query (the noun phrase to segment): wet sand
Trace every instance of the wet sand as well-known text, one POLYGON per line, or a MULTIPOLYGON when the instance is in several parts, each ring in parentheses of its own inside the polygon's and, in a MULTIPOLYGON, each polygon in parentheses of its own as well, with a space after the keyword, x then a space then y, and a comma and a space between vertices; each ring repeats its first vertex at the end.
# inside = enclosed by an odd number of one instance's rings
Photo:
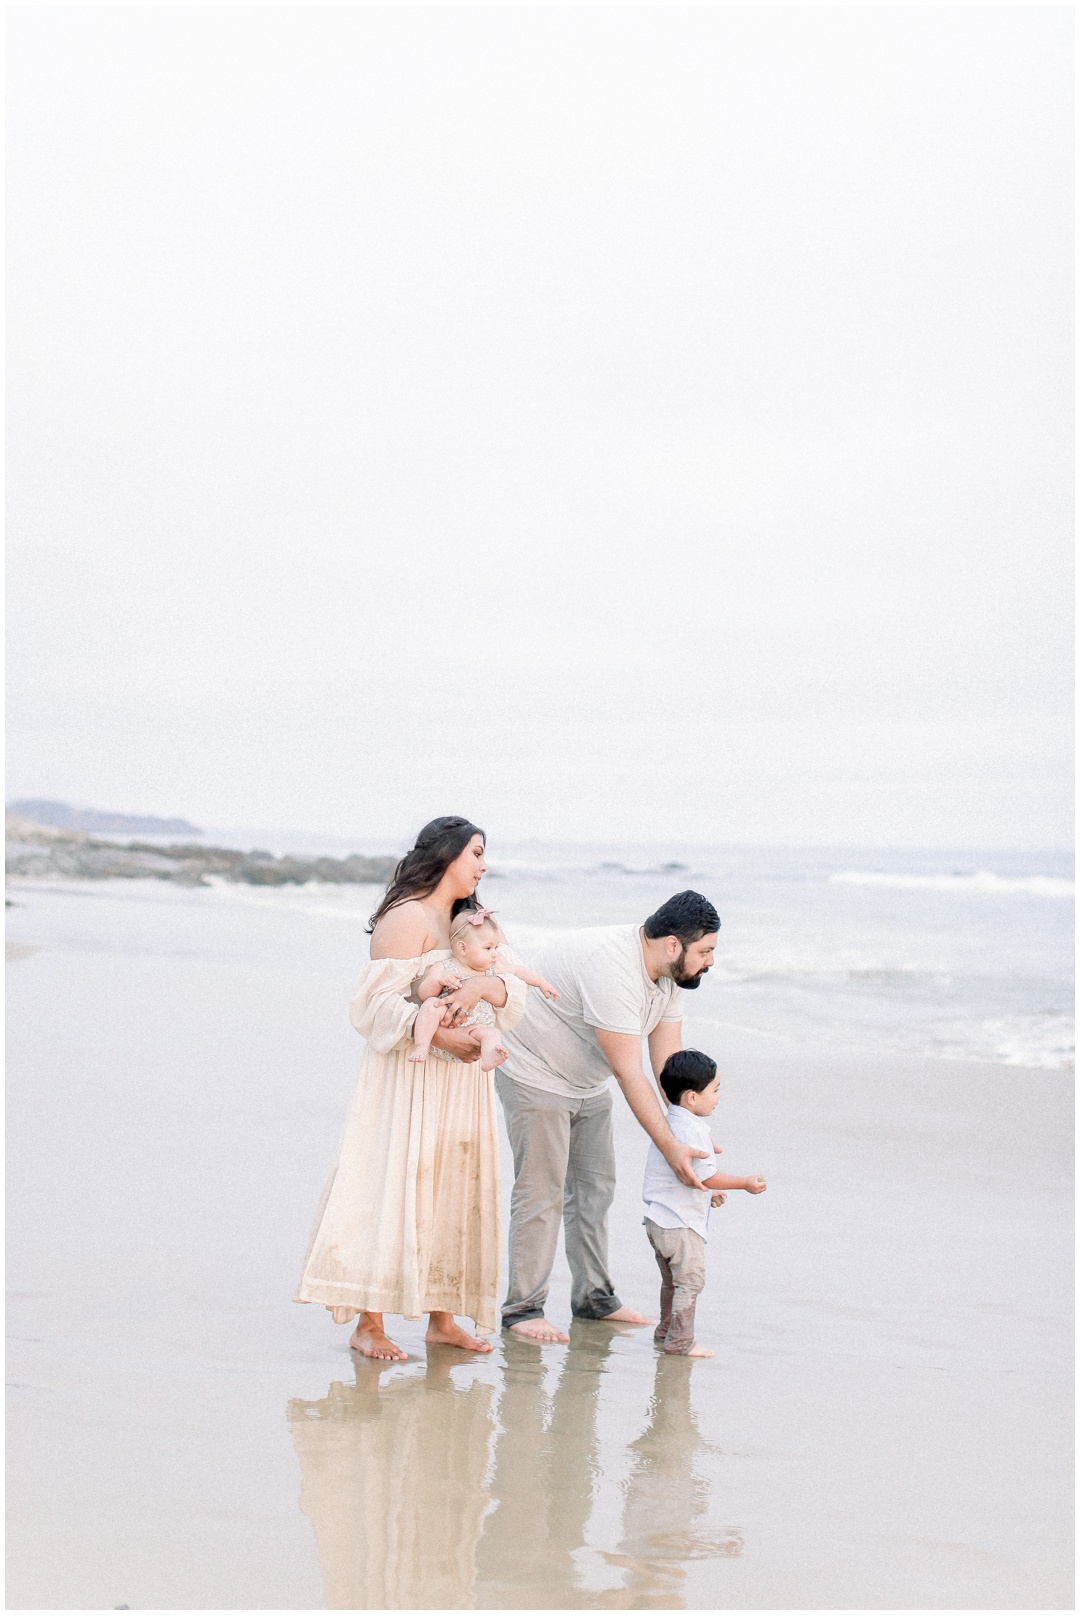
MULTIPOLYGON (((726 1083, 714 1123, 729 1169, 763 1170, 771 1187, 757 1200, 735 1194, 715 1216, 698 1335, 718 1356, 697 1364, 658 1356, 646 1332, 575 1323, 569 1351, 502 1338, 488 1360, 423 1349, 421 1323, 397 1325, 411 1361, 385 1370, 356 1359, 325 1312, 289 1302, 311 1219, 341 1126, 359 1050, 343 1009, 363 939, 341 918, 140 885, 129 890, 15 889, 8 933, 26 952, 9 963, 9 1608, 1071 1608, 1071 1078, 1059 1073, 943 1062, 818 1056, 723 1025, 723 995, 698 995, 686 1035, 721 1056, 726 1083)), ((620 1190, 613 1216, 614 1270, 623 1300, 653 1310, 658 1285, 638 1202, 645 1138, 619 1105, 620 1190)), ((566 1321, 568 1284, 560 1262, 550 1312, 566 1321)))

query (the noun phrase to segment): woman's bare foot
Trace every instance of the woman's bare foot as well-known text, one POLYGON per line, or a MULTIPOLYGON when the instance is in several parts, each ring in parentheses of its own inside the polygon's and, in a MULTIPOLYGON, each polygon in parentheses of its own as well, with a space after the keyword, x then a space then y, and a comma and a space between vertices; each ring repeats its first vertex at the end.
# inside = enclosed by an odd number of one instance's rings
POLYGON ((544 1343, 568 1343, 569 1336, 542 1317, 524 1320, 508 1327, 509 1331, 523 1338, 544 1343))
POLYGON ((492 1349, 491 1343, 483 1338, 470 1335, 456 1324, 452 1314, 443 1312, 432 1312, 429 1316, 429 1325, 425 1335, 425 1340, 428 1345, 446 1345, 465 1350, 488 1354, 492 1349))
POLYGON ((627 1307, 622 1306, 614 1312, 603 1317, 600 1321, 611 1323, 624 1323, 638 1326, 655 1324, 657 1319, 643 1315, 627 1307))
POLYGON ((349 1342, 350 1348, 369 1358, 390 1361, 408 1361, 407 1353, 388 1338, 383 1330, 381 1314, 361 1313, 349 1342))

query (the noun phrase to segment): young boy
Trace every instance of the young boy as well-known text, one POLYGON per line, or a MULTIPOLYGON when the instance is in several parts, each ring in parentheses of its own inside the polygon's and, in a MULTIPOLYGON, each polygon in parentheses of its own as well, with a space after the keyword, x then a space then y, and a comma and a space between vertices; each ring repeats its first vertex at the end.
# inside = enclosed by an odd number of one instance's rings
POLYGON ((725 1190, 736 1189, 758 1194, 767 1188, 763 1177, 734 1177, 715 1172, 714 1146, 705 1118, 711 1115, 718 1101, 719 1079, 716 1062, 700 1051, 687 1049, 672 1054, 662 1069, 658 1081, 669 1102, 666 1120, 677 1140, 710 1152, 709 1157, 692 1162, 704 1189, 692 1189, 681 1183, 655 1145, 649 1148, 642 1192, 646 1207, 644 1224, 661 1273, 661 1318, 653 1337, 668 1353, 712 1358, 714 1351, 694 1344, 695 1301, 705 1282, 705 1245, 710 1203, 722 1204, 725 1190))

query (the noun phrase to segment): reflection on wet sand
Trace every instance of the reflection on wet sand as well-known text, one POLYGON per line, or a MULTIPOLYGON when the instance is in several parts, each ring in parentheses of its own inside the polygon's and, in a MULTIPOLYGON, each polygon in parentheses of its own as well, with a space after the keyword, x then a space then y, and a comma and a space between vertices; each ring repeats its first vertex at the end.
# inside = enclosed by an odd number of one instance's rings
POLYGON ((660 1354, 657 1359, 648 1426, 629 1448, 634 1457, 623 1514, 623 1537, 616 1552, 605 1554, 608 1563, 627 1571, 626 1586, 614 1607, 685 1609, 684 1588, 688 1561, 739 1557, 743 1548, 742 1532, 732 1528, 708 1529, 710 1488, 706 1477, 694 1469, 697 1456, 716 1455, 716 1449, 699 1435, 693 1415, 690 1392, 694 1364, 687 1358, 660 1354))
POLYGON ((288 1414, 302 1473, 301 1507, 313 1522, 328 1608, 684 1608, 687 1563, 736 1556, 743 1550, 738 1531, 708 1528, 709 1485, 694 1463, 713 1452, 697 1431, 691 1404, 691 1362, 658 1356, 647 1426, 629 1446, 632 1463, 618 1514, 605 1532, 609 1551, 590 1549, 590 1521, 602 1487, 601 1436, 608 1466, 620 1453, 597 1427, 614 1332, 598 1324, 574 1323, 569 1350, 560 1358, 526 1341, 503 1335, 503 1362, 471 1365, 468 1384, 458 1389, 450 1374, 462 1361, 450 1351, 431 1351, 426 1373, 354 1360, 355 1386, 333 1385, 323 1400, 290 1402, 288 1414))
POLYGON ((478 1556, 477 1607, 548 1608, 593 1607, 597 1600, 580 1589, 575 1553, 585 1545, 587 1525, 599 1477, 597 1413, 603 1370, 614 1340, 611 1329, 574 1320, 569 1348, 563 1356, 554 1393, 546 1393, 547 1367, 540 1346, 505 1335, 504 1381, 498 1408, 499 1427, 491 1492, 498 1506, 486 1521, 478 1556))
POLYGON ((335 1383, 321 1401, 290 1401, 287 1413, 302 1472, 301 1507, 313 1522, 326 1606, 333 1609, 473 1608, 477 1544, 488 1499, 484 1483, 493 1424, 491 1409, 493 1386, 476 1381, 459 1390, 451 1383, 450 1368, 462 1360, 447 1348, 430 1348, 426 1374, 402 1374, 355 1356, 353 1387, 335 1383))

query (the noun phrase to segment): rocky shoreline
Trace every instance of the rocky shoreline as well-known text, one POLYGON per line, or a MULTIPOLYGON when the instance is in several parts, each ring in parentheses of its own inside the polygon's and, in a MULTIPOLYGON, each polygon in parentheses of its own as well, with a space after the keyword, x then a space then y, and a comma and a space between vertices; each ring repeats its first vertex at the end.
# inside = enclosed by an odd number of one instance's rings
POLYGON ((198 886, 210 885, 214 879, 265 886, 302 885, 309 882, 380 884, 387 882, 398 860, 392 856, 333 858, 278 857, 259 850, 249 852, 187 843, 165 846, 136 841, 121 843, 96 838, 84 832, 61 829, 9 814, 6 820, 6 874, 29 879, 79 878, 84 879, 157 879, 198 886))

